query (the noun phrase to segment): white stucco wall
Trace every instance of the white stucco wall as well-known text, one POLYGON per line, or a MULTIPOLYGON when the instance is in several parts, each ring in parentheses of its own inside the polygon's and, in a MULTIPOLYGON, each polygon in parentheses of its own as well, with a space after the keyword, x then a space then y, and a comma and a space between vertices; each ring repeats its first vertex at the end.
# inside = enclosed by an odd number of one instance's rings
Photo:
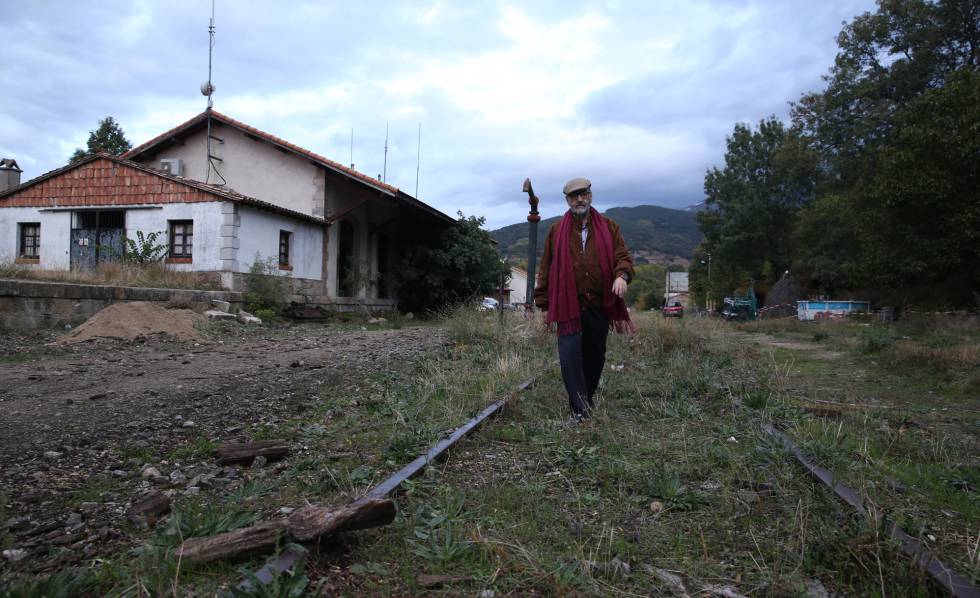
POLYGON ((299 221, 284 216, 255 209, 240 205, 240 220, 241 224, 239 232, 240 244, 239 254, 240 272, 248 272, 258 256, 260 260, 272 259, 277 263, 279 251, 279 232, 283 230, 292 232, 290 264, 294 269, 288 274, 295 278, 322 280, 323 227, 316 224, 299 221))
POLYGON ((511 278, 507 286, 511 289, 510 303, 525 303, 527 291, 527 273, 522 270, 511 268, 511 278))
POLYGON ((221 250, 221 212, 222 202, 202 202, 197 203, 161 204, 160 209, 130 209, 126 211, 126 235, 135 239, 137 231, 142 231, 144 235, 153 232, 163 232, 157 238, 158 243, 169 244, 169 220, 193 220, 193 261, 189 264, 171 264, 170 267, 176 270, 199 271, 222 271, 221 250))
MULTIPOLYGON (((307 159, 291 153, 282 152, 268 142, 248 138, 241 131, 215 122, 211 133, 225 143, 212 142, 211 152, 223 161, 214 161, 218 171, 226 181, 225 187, 239 193, 309 215, 323 216, 324 204, 324 171, 307 159)), ((187 137, 183 144, 164 148, 151 160, 141 162, 156 169, 162 159, 181 159, 183 163, 184 177, 204 182, 207 171, 206 129, 187 137)), ((221 180, 212 174, 208 182, 217 184, 221 180)))
POLYGON ((18 223, 40 223, 40 262, 36 265, 26 265, 23 267, 56 270, 68 270, 70 266, 70 257, 69 252, 71 223, 70 212, 44 212, 39 208, 17 207, 0 208, 0 262, 12 262, 18 257, 19 230, 18 223))

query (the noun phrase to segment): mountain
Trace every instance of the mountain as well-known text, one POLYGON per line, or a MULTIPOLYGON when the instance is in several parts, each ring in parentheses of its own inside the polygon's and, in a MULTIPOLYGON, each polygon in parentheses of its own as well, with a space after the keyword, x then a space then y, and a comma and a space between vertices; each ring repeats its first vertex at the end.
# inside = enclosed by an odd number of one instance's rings
MULTIPOLYGON (((689 263, 693 256, 693 250, 700 243, 702 236, 696 221, 696 211, 679 210, 650 205, 612 208, 603 213, 620 225, 624 238, 632 253, 636 263, 689 263)), ((526 260, 528 245, 528 224, 524 222, 504 227, 490 232, 491 237, 498 242, 498 251, 509 261, 514 263, 526 260)), ((537 253, 539 258, 543 249, 544 238, 551 225, 560 217, 552 217, 539 222, 537 253)))

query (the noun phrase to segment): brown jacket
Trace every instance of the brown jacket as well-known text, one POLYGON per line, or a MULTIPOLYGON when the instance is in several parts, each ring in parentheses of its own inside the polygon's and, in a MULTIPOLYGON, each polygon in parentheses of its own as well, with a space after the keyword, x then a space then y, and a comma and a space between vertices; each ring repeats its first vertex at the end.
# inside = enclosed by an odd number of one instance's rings
MULTIPOLYGON (((571 261, 574 274, 579 304, 581 308, 601 306, 603 293, 598 253, 593 232, 590 227, 588 232, 584 252, 581 243, 581 227, 574 221, 569 241, 571 261)), ((555 239, 561 218, 550 227, 544 246, 543 253, 536 276, 536 284, 534 294, 534 303, 542 310, 548 310, 549 273, 555 239)), ((609 218, 605 218, 608 225, 613 244, 614 261, 613 278, 625 273, 631 282, 634 276, 633 261, 618 225, 609 218)), ((587 226, 592 226, 591 218, 587 226)))

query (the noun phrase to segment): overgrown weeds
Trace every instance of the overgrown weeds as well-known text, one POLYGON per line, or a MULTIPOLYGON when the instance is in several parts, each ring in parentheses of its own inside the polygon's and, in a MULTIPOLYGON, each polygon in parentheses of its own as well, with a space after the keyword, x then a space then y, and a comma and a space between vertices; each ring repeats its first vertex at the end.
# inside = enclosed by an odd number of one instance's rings
POLYGON ((220 281, 212 273, 194 272, 175 270, 163 263, 155 262, 142 264, 114 262, 101 263, 92 270, 63 271, 30 269, 10 262, 0 262, 0 278, 6 278, 55 282, 133 287, 208 290, 223 290, 220 281))

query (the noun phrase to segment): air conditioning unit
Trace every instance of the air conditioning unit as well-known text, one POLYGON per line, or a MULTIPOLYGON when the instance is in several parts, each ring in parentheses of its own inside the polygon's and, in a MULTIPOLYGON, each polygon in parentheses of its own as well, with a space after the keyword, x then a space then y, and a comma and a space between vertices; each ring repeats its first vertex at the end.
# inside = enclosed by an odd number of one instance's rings
POLYGON ((162 159, 160 162, 159 169, 164 172, 177 176, 183 176, 183 165, 181 159, 162 159))

